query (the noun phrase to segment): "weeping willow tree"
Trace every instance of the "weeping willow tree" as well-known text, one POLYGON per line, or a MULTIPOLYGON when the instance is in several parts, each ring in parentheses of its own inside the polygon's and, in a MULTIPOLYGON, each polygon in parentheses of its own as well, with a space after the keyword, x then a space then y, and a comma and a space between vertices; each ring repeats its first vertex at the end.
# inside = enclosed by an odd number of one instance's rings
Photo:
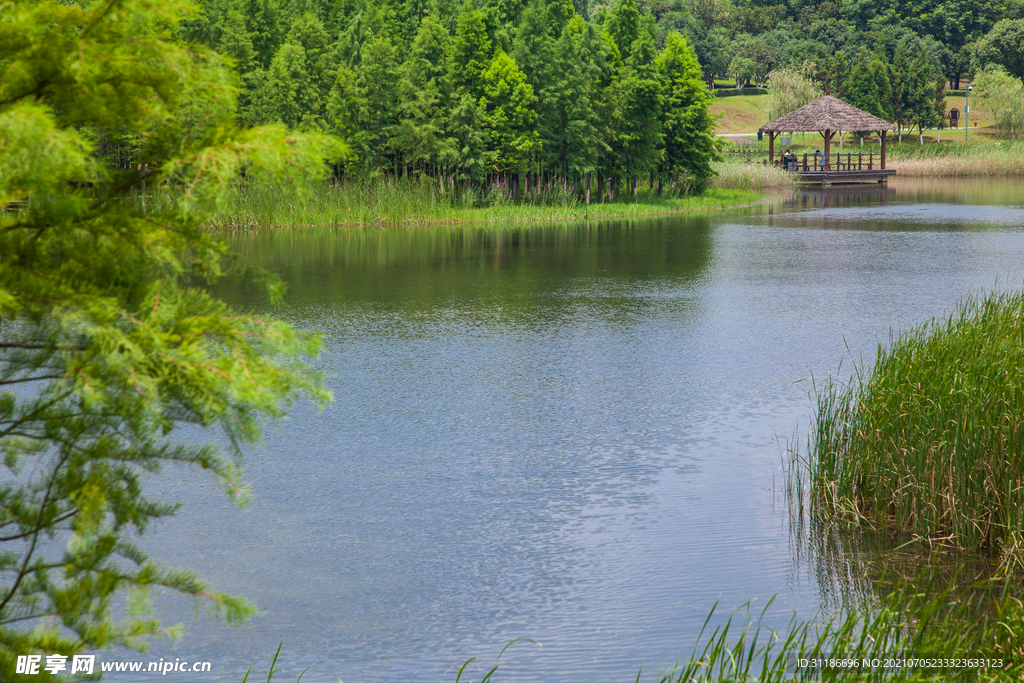
MULTIPOLYGON (((308 187, 343 150, 330 137, 290 134, 282 125, 243 130, 235 125, 235 80, 218 56, 175 40, 179 22, 195 15, 197 8, 182 0, 10 0, 0 7, 0 338, 0 672, 13 673, 17 654, 72 653, 114 645, 145 649, 147 636, 161 632, 159 620, 146 609, 145 589, 163 586, 207 602, 231 621, 243 620, 254 608, 244 600, 214 591, 191 571, 165 569, 136 545, 137 536, 177 508, 146 497, 144 480, 171 463, 205 469, 238 502, 246 498, 238 463, 244 446, 258 439, 262 421, 280 416, 293 399, 304 396, 321 403, 329 399, 317 376, 300 361, 317 351, 318 339, 280 322, 237 314, 202 288, 233 262, 222 242, 199 226, 197 211, 228 201, 240 175, 308 187), (174 440, 183 424, 204 428, 226 448, 174 440)), ((281 290, 271 278, 263 278, 273 297, 281 290)))
POLYGON ((767 119, 771 121, 795 110, 821 97, 822 93, 813 84, 797 71, 792 69, 781 69, 770 73, 767 80, 768 100, 766 111, 767 119))
POLYGON ((992 67, 978 75, 975 80, 976 94, 979 104, 992 113, 997 127, 1002 134, 1012 137, 1018 137, 1024 129, 1024 85, 1021 80, 1010 75, 1001 67, 992 67))

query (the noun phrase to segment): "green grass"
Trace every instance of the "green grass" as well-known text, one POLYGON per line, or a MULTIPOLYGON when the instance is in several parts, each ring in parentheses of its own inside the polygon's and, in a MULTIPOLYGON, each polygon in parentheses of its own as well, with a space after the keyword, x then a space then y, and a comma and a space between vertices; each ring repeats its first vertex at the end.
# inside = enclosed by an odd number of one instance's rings
POLYGON ((1006 570, 1024 567, 1024 292, 967 296, 947 319, 931 321, 891 338, 888 348, 879 348, 873 369, 858 368, 849 383, 828 380, 817 394, 816 424, 810 450, 810 500, 814 513, 859 519, 921 538, 999 557, 1006 570))
POLYGON ((709 110, 711 114, 717 117, 715 125, 715 134, 747 133, 756 132, 759 127, 768 122, 765 113, 767 105, 768 96, 763 94, 757 95, 737 95, 729 97, 717 98, 713 101, 709 110))
POLYGON ((568 192, 560 193, 543 204, 513 201, 499 194, 483 199, 472 193, 455 194, 442 192, 435 182, 377 180, 366 183, 327 183, 312 190, 301 200, 293 192, 271 186, 242 187, 231 204, 207 215, 207 225, 213 229, 242 229, 276 227, 348 226, 363 227, 394 225, 418 226, 434 224, 523 222, 528 221, 558 221, 620 216, 627 217, 676 213, 714 211, 749 204, 760 200, 760 195, 750 191, 731 189, 712 189, 695 196, 672 197, 643 192, 629 200, 587 204, 568 192))
POLYGON ((721 190, 725 189, 755 191, 759 192, 764 190, 795 187, 796 183, 793 175, 778 168, 760 163, 760 157, 752 158, 750 162, 741 157, 727 157, 724 161, 715 163, 713 167, 718 174, 712 181, 712 187, 721 190))

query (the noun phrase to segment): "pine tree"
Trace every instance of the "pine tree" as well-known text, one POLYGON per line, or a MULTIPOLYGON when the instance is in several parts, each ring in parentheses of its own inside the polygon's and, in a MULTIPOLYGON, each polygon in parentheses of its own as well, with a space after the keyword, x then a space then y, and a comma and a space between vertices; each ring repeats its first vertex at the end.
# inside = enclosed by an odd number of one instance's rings
POLYGON ((559 171, 565 177, 576 180, 596 169, 599 142, 597 126, 597 116, 591 101, 596 84, 594 71, 589 69, 584 57, 584 30, 582 20, 577 17, 566 27, 555 46, 548 100, 541 123, 542 147, 546 165, 559 171))
POLYGON ((277 0, 246 0, 245 13, 246 21, 252 44, 256 54, 256 60, 264 69, 268 68, 282 41, 282 29, 280 23, 280 11, 277 0))
POLYGON ((368 163, 372 163, 377 173, 383 171, 385 161, 384 154, 397 119, 397 96, 398 74, 395 49, 387 37, 374 39, 363 47, 361 61, 357 73, 357 83, 361 104, 363 108, 360 120, 366 146, 364 157, 368 163))
POLYGON ((499 49, 483 75, 484 103, 486 114, 484 126, 492 143, 495 154, 494 167, 496 172, 518 174, 525 172, 539 135, 535 128, 536 118, 533 88, 527 83, 524 75, 511 57, 499 49))
POLYGON ((448 128, 453 138, 455 147, 454 164, 459 182, 481 183, 487 175, 491 155, 487 149, 489 141, 483 123, 486 116, 483 105, 467 93, 463 93, 451 113, 448 128))
POLYGON ((452 44, 451 63, 451 82, 453 87, 470 94, 475 98, 483 97, 482 74, 491 62, 492 46, 487 34, 482 12, 470 2, 465 8, 459 18, 458 27, 452 44))
POLYGON ((656 171, 660 165, 663 137, 661 123, 663 100, 661 83, 653 66, 648 60, 653 53, 653 43, 649 35, 642 33, 631 47, 626 69, 621 80, 617 85, 618 114, 613 146, 620 172, 624 178, 632 183, 632 190, 635 194, 637 180, 656 171))
POLYGON ((317 109, 302 112, 311 119, 322 117, 332 87, 337 66, 334 62, 333 50, 323 24, 317 16, 307 12, 293 21, 287 37, 287 42, 301 46, 305 54, 305 67, 312 87, 316 92, 317 109))
POLYGON ((445 130, 445 107, 448 97, 446 80, 447 66, 446 62, 448 37, 443 25, 435 14, 428 14, 421 22, 412 46, 411 54, 402 67, 402 76, 398 87, 399 105, 399 122, 395 134, 394 145, 408 163, 423 169, 429 166, 437 167, 442 159, 450 159, 454 150, 445 130))
POLYGON ((661 175, 668 180, 683 179, 696 191, 703 191, 714 174, 710 164, 718 158, 714 135, 714 123, 709 111, 713 98, 703 85, 701 71, 694 52, 685 39, 676 32, 666 37, 666 45, 656 62, 663 86, 663 128, 665 150, 660 169, 661 175))
POLYGON ((280 121, 291 127, 297 127, 304 121, 311 121, 320 106, 320 95, 308 72, 305 53, 301 46, 286 42, 279 49, 272 62, 267 79, 267 115, 270 120, 280 121))
POLYGON ((238 73, 244 75, 253 69, 255 65, 256 55, 251 38, 247 31, 244 18, 238 10, 231 10, 227 14, 222 25, 217 48, 220 53, 233 59, 238 73))
POLYGON ((610 36, 623 60, 627 60, 629 56, 629 51, 640 34, 640 14, 635 0, 616 0, 605 22, 605 29, 610 36))

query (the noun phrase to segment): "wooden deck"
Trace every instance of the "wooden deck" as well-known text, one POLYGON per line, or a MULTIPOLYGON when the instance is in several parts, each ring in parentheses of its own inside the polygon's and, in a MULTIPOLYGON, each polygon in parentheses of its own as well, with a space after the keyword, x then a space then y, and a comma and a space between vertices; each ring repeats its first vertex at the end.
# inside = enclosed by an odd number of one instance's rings
POLYGON ((897 174, 893 169, 848 169, 839 170, 829 169, 823 170, 793 171, 802 182, 822 184, 826 186, 839 183, 853 183, 868 182, 887 183, 888 178, 897 174))
POLYGON ((826 186, 838 183, 874 182, 885 184, 890 176, 895 175, 895 170, 885 169, 885 155, 877 156, 872 152, 866 153, 836 153, 827 157, 820 155, 786 156, 773 164, 797 175, 801 182, 818 183, 826 186))

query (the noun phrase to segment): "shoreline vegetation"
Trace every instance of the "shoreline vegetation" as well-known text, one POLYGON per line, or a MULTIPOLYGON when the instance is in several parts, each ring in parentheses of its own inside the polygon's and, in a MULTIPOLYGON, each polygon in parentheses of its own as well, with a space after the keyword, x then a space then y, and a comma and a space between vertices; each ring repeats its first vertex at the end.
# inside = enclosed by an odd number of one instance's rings
POLYGON ((964 298, 945 320, 932 320, 897 335, 892 333, 888 347, 879 347, 873 368, 857 367, 848 383, 830 379, 817 392, 815 427, 806 466, 809 479, 811 511, 816 516, 844 518, 908 534, 927 541, 997 558, 1002 571, 1010 575, 1024 568, 1024 428, 1024 292, 996 292, 964 298))
MULTIPOLYGON (((964 143, 961 130, 960 138, 948 139, 953 131, 944 131, 946 139, 939 142, 926 139, 923 145, 906 137, 902 144, 890 141, 887 147, 887 167, 897 171, 897 178, 1008 177, 1024 175, 1024 138, 1015 140, 978 135, 964 143)), ((737 187, 739 183, 722 184, 722 167, 729 167, 730 177, 743 177, 734 167, 747 166, 765 166, 761 162, 767 159, 767 143, 745 138, 747 144, 741 142, 726 153, 727 161, 716 167, 721 175, 713 180, 713 186, 737 187)), ((792 135, 793 143, 787 147, 797 156, 823 149, 822 137, 816 134, 792 135)), ((832 152, 852 155, 873 153, 877 162, 881 145, 866 139, 862 147, 858 138, 852 138, 843 149, 833 142, 832 152)), ((767 173, 747 171, 749 177, 770 177, 767 173)), ((776 155, 782 155, 786 147, 776 148, 776 155)))
POLYGON ((205 220, 206 228, 216 230, 272 229, 302 227, 346 227, 355 228, 396 226, 419 227, 434 225, 514 223, 618 218, 711 212, 743 207, 757 203, 763 198, 759 192, 738 187, 712 188, 700 194, 683 196, 659 195, 642 188, 628 201, 615 200, 588 204, 568 192, 542 203, 513 201, 502 195, 481 198, 471 193, 455 196, 441 193, 435 182, 379 179, 369 182, 327 183, 301 197, 290 191, 267 185, 243 188, 225 208, 207 213, 205 220))

